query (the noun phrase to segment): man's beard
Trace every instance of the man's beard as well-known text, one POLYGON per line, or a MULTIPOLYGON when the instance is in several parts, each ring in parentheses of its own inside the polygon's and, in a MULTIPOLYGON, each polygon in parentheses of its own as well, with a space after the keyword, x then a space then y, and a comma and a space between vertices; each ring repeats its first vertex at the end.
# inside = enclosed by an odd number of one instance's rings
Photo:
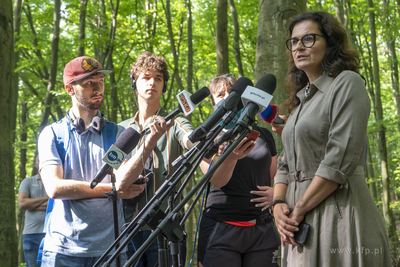
POLYGON ((94 103, 90 103, 89 100, 91 99, 88 99, 80 95, 79 93, 75 92, 76 99, 81 105, 90 110, 96 110, 100 109, 103 105, 104 101, 104 97, 101 101, 101 102, 94 103))

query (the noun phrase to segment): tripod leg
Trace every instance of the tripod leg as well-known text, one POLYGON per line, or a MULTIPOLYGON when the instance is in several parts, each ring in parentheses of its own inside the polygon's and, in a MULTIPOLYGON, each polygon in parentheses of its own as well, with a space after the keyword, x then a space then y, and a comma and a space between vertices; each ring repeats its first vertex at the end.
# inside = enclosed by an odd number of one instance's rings
POLYGON ((161 267, 165 267, 169 266, 168 251, 167 242, 163 235, 160 234, 157 238, 158 244, 158 266, 161 267))

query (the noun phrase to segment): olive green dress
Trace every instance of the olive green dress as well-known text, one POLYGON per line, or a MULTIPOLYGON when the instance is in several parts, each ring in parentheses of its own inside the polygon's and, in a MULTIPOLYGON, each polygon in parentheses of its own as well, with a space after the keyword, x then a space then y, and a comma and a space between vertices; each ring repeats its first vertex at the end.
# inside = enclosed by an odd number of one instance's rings
POLYGON ((357 73, 350 71, 344 71, 334 79, 330 77, 325 73, 310 86, 310 94, 305 98, 305 87, 297 94, 302 103, 292 111, 282 134, 284 150, 278 160, 278 171, 275 177, 275 183, 283 183, 288 185, 286 200, 291 210, 310 184, 315 175, 341 184, 334 192, 318 205, 306 214, 305 220, 311 227, 305 246, 298 247, 287 244, 282 251, 282 266, 302 266, 306 267, 321 266, 352 266, 391 266, 388 240, 383 219, 372 198, 365 181, 363 168, 365 163, 366 139, 367 125, 370 112, 370 103, 364 82, 357 73))

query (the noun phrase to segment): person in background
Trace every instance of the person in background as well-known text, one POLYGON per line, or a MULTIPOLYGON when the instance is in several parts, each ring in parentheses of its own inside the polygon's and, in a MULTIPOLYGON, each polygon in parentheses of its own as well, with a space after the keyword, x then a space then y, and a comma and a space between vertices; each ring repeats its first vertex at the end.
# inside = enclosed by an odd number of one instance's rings
MULTIPOLYGON (((23 179, 20 185, 18 197, 18 204, 20 209, 26 210, 23 232, 23 249, 26 265, 28 267, 38 267, 41 265, 37 263, 37 259, 40 242, 44 237, 43 228, 45 219, 47 204, 49 199, 47 195, 41 179, 40 174, 36 174, 36 175, 23 179)), ((36 154, 35 161, 35 166, 37 170, 39 167, 39 158, 36 154)))
MULTIPOLYGON (((163 94, 167 89, 167 82, 169 78, 169 74, 167 64, 163 57, 156 56, 149 52, 143 52, 131 66, 131 72, 132 88, 136 95, 138 103, 138 111, 134 117, 119 123, 125 128, 131 127, 139 132, 143 131, 160 117, 164 117, 168 114, 161 106, 160 100, 163 94)), ((147 159, 143 159, 144 165, 141 172, 143 176, 153 173, 153 177, 141 196, 130 201, 125 201, 125 216, 126 222, 130 222, 154 195, 156 191, 165 181, 165 172, 172 175, 177 168, 172 167, 172 163, 176 158, 180 156, 184 148, 190 149, 193 146, 188 137, 193 128, 190 122, 186 119, 182 117, 177 117, 173 125, 168 130, 157 142, 154 146, 150 147, 152 151, 147 159)), ((158 242, 153 242, 140 259, 138 267, 144 266, 153 267, 158 261, 158 242)), ((150 227, 145 226, 133 239, 129 245, 127 255, 129 259, 134 253, 147 239, 151 233, 150 227)), ((145 135, 140 141, 138 145, 131 153, 133 155, 144 146, 148 148, 146 141, 149 138, 145 135)), ((181 246, 181 263, 185 264, 186 246, 183 242, 181 246)), ((168 207, 165 200, 160 209, 164 211, 168 207)))
POLYGON ((365 181, 363 169, 368 120, 370 112, 370 102, 363 77, 359 74, 360 62, 358 54, 351 46, 346 31, 332 14, 324 12, 309 12, 301 14, 291 21, 289 28, 290 37, 286 43, 290 56, 286 87, 290 96, 285 103, 289 110, 290 115, 282 132, 283 151, 278 160, 278 170, 275 177, 274 200, 271 205, 277 228, 281 236, 282 249, 282 267, 305 266, 309 267, 328 266, 391 266, 388 239, 383 220, 371 196, 365 181), (301 222, 310 225, 306 241, 301 244, 296 242, 295 235, 300 229, 301 222))
MULTIPOLYGON (((206 267, 215 266, 245 267, 250 266, 278 266, 277 261, 279 238, 276 232, 270 215, 267 209, 273 197, 273 178, 276 172, 276 151, 274 139, 270 131, 265 128, 255 127, 255 131, 260 135, 252 139, 245 138, 233 151, 217 169, 210 180, 212 188, 208 195, 205 208, 201 222, 199 235, 198 256, 199 263, 206 267)), ((210 87, 212 104, 216 105, 230 94, 232 86, 236 80, 233 74, 218 75, 211 80, 210 87)), ((213 161, 218 161, 216 156, 213 161)))

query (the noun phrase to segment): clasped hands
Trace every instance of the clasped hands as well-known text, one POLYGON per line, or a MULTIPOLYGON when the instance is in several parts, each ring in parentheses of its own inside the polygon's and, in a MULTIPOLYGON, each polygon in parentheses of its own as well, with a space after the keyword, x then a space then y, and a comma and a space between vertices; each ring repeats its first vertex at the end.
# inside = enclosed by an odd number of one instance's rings
POLYGON ((286 203, 276 203, 273 208, 273 212, 277 229, 281 237, 281 243, 283 248, 286 243, 292 245, 301 246, 295 242, 294 237, 295 232, 299 231, 298 226, 303 219, 305 214, 301 214, 296 207, 294 209, 291 213, 289 207, 286 203))

